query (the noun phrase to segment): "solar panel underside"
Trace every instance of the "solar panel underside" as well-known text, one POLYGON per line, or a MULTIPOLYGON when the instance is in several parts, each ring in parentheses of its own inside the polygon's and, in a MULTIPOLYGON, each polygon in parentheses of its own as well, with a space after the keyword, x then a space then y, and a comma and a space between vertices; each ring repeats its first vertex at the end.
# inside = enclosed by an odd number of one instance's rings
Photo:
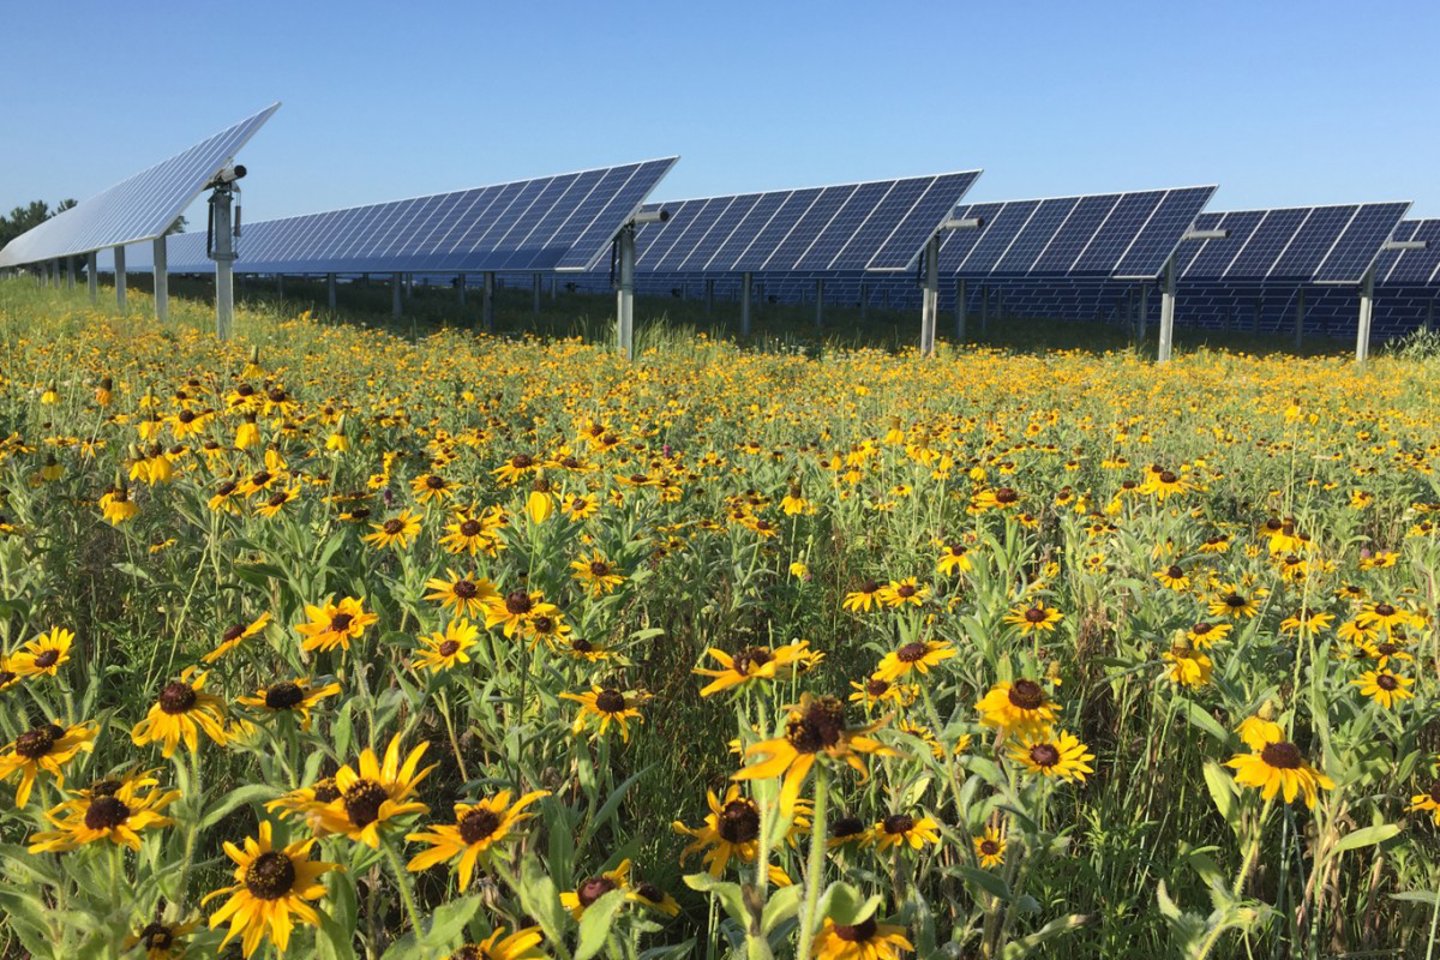
MULTIPOLYGON (((538 272, 588 268, 600 260, 623 225, 635 216, 646 196, 677 160, 673 157, 657 160, 242 225, 235 270, 247 273, 493 272, 538 272)), ((203 237, 171 236, 167 250, 171 272, 193 272, 210 267, 203 257, 203 237)))
POLYGON ((905 271, 914 266, 927 241, 949 217, 979 175, 979 170, 939 175, 825 187, 696 199, 647 206, 648 210, 666 209, 670 219, 638 226, 636 236, 636 270, 647 273, 685 272, 698 274, 869 271, 905 271))
POLYGON ((1269 281, 1359 284, 1380 253, 1381 247, 1396 229, 1410 204, 1402 202, 1305 207, 1203 214, 1196 221, 1197 230, 1228 230, 1228 237, 1183 242, 1177 254, 1177 273, 1182 280, 1269 281))
POLYGON ((48 220, 11 241, 0 252, 0 267, 71 256, 105 248, 162 236, 204 188, 279 107, 278 102, 180 154, 150 168, 48 220))
POLYGON ((977 204, 961 209, 959 217, 981 219, 981 228, 954 230, 947 235, 940 250, 940 272, 970 278, 998 277, 1150 278, 1158 275, 1186 232, 1214 193, 1215 185, 1176 189, 977 204))

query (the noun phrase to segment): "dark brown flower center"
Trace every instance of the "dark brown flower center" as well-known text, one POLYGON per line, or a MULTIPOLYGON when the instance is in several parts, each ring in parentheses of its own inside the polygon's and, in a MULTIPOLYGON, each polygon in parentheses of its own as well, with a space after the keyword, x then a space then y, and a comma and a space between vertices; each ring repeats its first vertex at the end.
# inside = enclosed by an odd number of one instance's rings
POLYGON ((19 736, 15 742, 15 753, 30 760, 36 760, 48 754, 54 746, 55 742, 64 736, 64 730, 56 724, 45 724, 34 728, 19 736))
POLYGON ((120 780, 110 778, 95 781, 88 789, 89 793, 92 797, 105 796, 114 796, 123 784, 120 780))
POLYGON ((472 581, 462 579, 455 582, 452 587, 453 594, 458 598, 464 600, 468 600, 477 596, 479 592, 478 586, 472 581))
POLYGON ((1019 495, 1014 489, 1007 487, 1000 487, 995 492, 995 499, 997 503, 1004 504, 1018 503, 1019 495))
POLYGON ((400 534, 403 530, 405 525, 403 521, 398 519, 389 519, 383 525, 383 532, 388 535, 393 536, 400 534))
POLYGON ((1021 679, 1014 683, 1008 693, 1008 698, 1011 704, 1017 708, 1024 710, 1037 710, 1044 704, 1044 691, 1037 682, 1027 679, 1021 679))
POLYGON ((329 628, 331 632, 340 633, 347 633, 354 619, 352 614, 342 612, 334 615, 331 620, 329 628))
POLYGON ((797 718, 789 720, 787 724, 787 740, 801 754, 812 754, 835 746, 841 741, 844 731, 844 704, 836 698, 827 696, 812 700, 804 714, 797 718))
POLYGON ((913 642, 904 645, 896 652, 896 656, 899 661, 906 663, 914 663, 923 659, 927 652, 927 648, 925 644, 920 642, 913 642))
POLYGON ((132 812, 126 804, 113 796, 103 795, 93 799, 86 811, 84 821, 87 828, 91 830, 100 830, 113 829, 125 823, 132 812))
POLYGON ((1376 684, 1379 688, 1388 692, 1397 689, 1400 685, 1395 676, 1387 673, 1380 673, 1376 679, 1376 684))
POLYGON ((1184 576, 1183 570, 1177 565, 1172 565, 1167 568, 1166 573, 1168 579, 1177 580, 1184 576))
POLYGON ((1206 622, 1197 622, 1192 627, 1192 632, 1198 636, 1202 636, 1209 633, 1213 629, 1212 625, 1206 622))
POLYGON ((1432 783, 1428 792, 1429 796, 1435 803, 1440 804, 1440 780, 1437 780, 1432 783))
POLYGON ((634 892, 644 899, 652 903, 660 903, 664 900, 665 896, 664 892, 656 885, 647 881, 642 881, 634 886, 634 892))
POLYGON ((54 665, 58 661, 60 654, 59 650, 52 648, 47 648, 35 657, 34 662, 37 667, 44 668, 48 668, 54 665))
POLYGON ((344 792, 343 803, 348 818, 354 826, 363 828, 378 819, 381 805, 389 799, 388 793, 380 783, 367 779, 360 779, 344 792))
POLYGON ((906 583, 900 585, 896 590, 897 596, 907 599, 914 596, 917 592, 917 588, 913 585, 906 583))
POLYGON ((735 799, 726 804, 717 819, 717 833, 729 844, 740 844, 752 842, 758 838, 760 827, 760 818, 758 809, 752 801, 744 799, 735 799))
POLYGON ((594 651, 594 645, 589 640, 579 637, 574 637, 571 642, 571 649, 576 652, 581 653, 588 653, 594 651))
POLYGON ((1261 756, 1264 763, 1273 768, 1291 770, 1300 768, 1302 764, 1302 757, 1297 747, 1292 743, 1281 741, 1269 744, 1262 749, 1261 756))
POLYGON ((313 788, 315 800, 321 803, 330 803, 340 798, 340 793, 333 778, 328 777, 316 782, 313 788))
POLYGON ((600 712, 611 714, 618 713, 626 709, 626 699, 620 691, 612 688, 607 688, 596 694, 595 705, 600 712))
POLYGON ((741 651, 734 657, 733 668, 736 673, 742 676, 748 676, 753 669, 757 669, 772 661, 774 657, 769 649, 761 647, 750 647, 741 651))
POLYGON ((227 643, 235 641, 241 638, 245 631, 246 627, 242 624, 238 624, 228 628, 222 635, 222 641, 227 643))
POLYGON ((556 625, 554 620, 550 617, 546 616, 535 616, 531 623, 533 628, 537 634, 544 635, 550 635, 554 630, 556 625))
POLYGON ((458 824, 459 833, 466 844, 474 844, 489 837, 497 830, 501 823, 501 818, 493 811, 483 807, 476 807, 464 814, 458 824))
POLYGON ((609 575, 610 571, 609 565, 605 561, 595 560, 590 563, 589 567, 589 571, 593 576, 602 577, 609 575))
POLYGON ((577 887, 577 898, 582 908, 589 906, 607 893, 617 888, 616 882, 604 876, 588 878, 577 887))
POLYGON ((1043 768, 1051 768, 1060 762, 1060 752, 1056 746, 1050 743, 1040 743, 1032 746, 1028 754, 1032 762, 1043 768))
POLYGON ((893 835, 907 834, 916 826, 912 816, 901 814, 895 814, 887 817, 883 822, 882 826, 886 833, 893 835))
POLYGON ((859 590, 863 594, 872 594, 876 592, 880 589, 880 585, 877 581, 871 580, 867 580, 862 583, 859 590))
POLYGON ((474 537, 480 534, 483 528, 479 521, 472 519, 463 520, 458 528, 463 537, 474 537))
POLYGON ((159 705, 165 713, 173 715, 183 714, 191 709, 197 701, 196 691, 187 683, 177 681, 166 685, 160 693, 158 700, 159 705))
POLYGON ((264 699, 266 707, 273 710, 290 710, 300 705, 305 700, 305 691, 296 683, 289 681, 282 681, 267 688, 264 699))
POLYGON ((441 643, 438 648, 438 653, 443 657, 453 657, 460 649, 460 642, 453 640, 447 640, 441 643))
POLYGON ((1168 470, 1160 471, 1159 478, 1160 482, 1167 484, 1174 484, 1178 478, 1174 473, 1168 470))
POLYGON ((1387 657, 1396 654, 1400 649, 1399 645, 1389 642, 1386 642, 1375 645, 1376 652, 1387 657))
POLYGON ((255 897, 262 900, 271 901, 279 899, 290 892, 296 880, 296 873, 294 864, 288 856, 281 852, 269 851, 257 856, 245 870, 244 881, 247 890, 255 897))
POLYGON ((1233 609, 1244 609, 1248 604, 1248 600, 1237 594, 1232 593, 1224 597, 1223 601, 1225 605, 1233 609))
POLYGON ((990 839, 986 839, 981 842, 980 847, 981 853, 987 856, 994 856, 1000 852, 1000 845, 995 841, 990 839))
POLYGON ((157 923, 151 923, 141 930, 139 938, 141 944, 149 950, 167 950, 174 944, 174 936, 171 930, 163 924, 157 923))
POLYGON ((528 592, 522 591, 513 591, 506 596, 505 601, 506 611, 513 616, 522 616, 529 613, 533 607, 533 602, 528 592))
POLYGON ((1377 603, 1373 611, 1381 617, 1389 617, 1395 614, 1396 610, 1393 606, 1387 603, 1377 603))
POLYGON ((866 693, 873 698, 878 698, 884 695, 889 690, 891 685, 888 681, 871 678, 866 685, 866 693))
POLYGON ((872 918, 868 918, 861 923, 854 925, 834 925, 834 933, 840 939, 848 942, 861 943, 868 943, 877 931, 877 922, 872 918))
POLYGON ((425 486, 432 490, 441 490, 445 488, 446 484, 445 480, 441 477, 437 475, 432 474, 426 477, 425 486))
POLYGON ((273 476, 267 471, 261 470, 252 475, 251 482, 255 487, 262 487, 269 483, 273 476))
POLYGON ((842 838, 854 836, 864 832, 865 824, 859 817, 851 816, 837 818, 830 826, 830 832, 833 838, 842 838))
POLYGON ((1037 624, 1046 620, 1046 612, 1044 608, 1039 606, 1028 608, 1023 615, 1026 621, 1033 624, 1037 624))

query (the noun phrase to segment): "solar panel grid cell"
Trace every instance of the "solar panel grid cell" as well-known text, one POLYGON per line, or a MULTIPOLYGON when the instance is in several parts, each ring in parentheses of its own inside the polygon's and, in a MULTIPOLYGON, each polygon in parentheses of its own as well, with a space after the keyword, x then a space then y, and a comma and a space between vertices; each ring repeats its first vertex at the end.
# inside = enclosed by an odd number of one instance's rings
MULTIPOLYGON (((1061 198, 1040 201, 1021 232, 1008 247, 991 272, 998 275, 1022 275, 1028 272, 1060 226, 1073 210, 1080 198, 1061 198)), ((962 269, 963 274, 971 271, 967 263, 962 269)))
POLYGON ((1409 207, 1409 203, 1364 204, 1336 242, 1334 247, 1316 272, 1314 277, 1317 282, 1356 283, 1361 281, 1377 255, 1381 246, 1390 236, 1409 207))

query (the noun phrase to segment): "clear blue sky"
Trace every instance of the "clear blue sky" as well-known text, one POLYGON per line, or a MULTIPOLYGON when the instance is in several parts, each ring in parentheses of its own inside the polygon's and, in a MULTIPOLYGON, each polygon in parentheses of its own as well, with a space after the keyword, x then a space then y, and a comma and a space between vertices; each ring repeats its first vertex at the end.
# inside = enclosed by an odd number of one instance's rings
POLYGON ((35 198, 87 197, 278 99, 285 105, 246 149, 245 216, 254 220, 670 154, 683 158, 655 195, 663 199, 984 167, 971 199, 1002 199, 1219 182, 1212 209, 1368 200, 1414 199, 1411 215, 1440 216, 1435 56, 1440 4, 1260 0, 1207 2, 767 3, 738 2, 348 3, 273 2, 201 3, 32 3, 4 0, 7 93, 0 101, 0 212, 35 198))

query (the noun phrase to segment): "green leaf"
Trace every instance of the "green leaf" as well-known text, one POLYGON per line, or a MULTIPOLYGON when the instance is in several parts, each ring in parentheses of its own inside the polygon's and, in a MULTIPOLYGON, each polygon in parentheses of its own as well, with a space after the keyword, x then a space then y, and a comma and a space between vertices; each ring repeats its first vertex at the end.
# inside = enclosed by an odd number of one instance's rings
POLYGON ((435 910, 429 927, 422 941, 427 947, 444 950, 448 950, 456 945, 456 941, 481 905, 481 898, 474 896, 468 896, 444 905, 435 910))
POLYGON ((525 912, 534 919, 552 945, 564 943, 566 938, 565 932, 569 923, 569 915, 560 902, 554 883, 546 873, 539 859, 535 857, 526 857, 522 860, 520 885, 516 893, 525 912))
POLYGON ((1203 770, 1204 778, 1211 797, 1222 817, 1233 830, 1238 830, 1240 826, 1239 811, 1234 781, 1216 761, 1206 761, 1203 770))
POLYGON ((1221 744, 1229 743, 1230 735, 1211 714, 1195 703, 1183 700, 1176 702, 1177 711, 1184 714, 1191 724, 1209 735, 1221 744))
POLYGON ((602 950, 614 925, 615 916, 626 902, 626 891, 616 889, 605 894, 586 907, 580 921, 577 948, 574 956, 575 960, 589 960, 602 950))
POLYGON ((883 904, 883 898, 877 894, 865 899, 858 889, 841 880, 831 884, 822 894, 817 916, 831 918, 835 923, 843 925, 854 925, 863 922, 874 914, 883 904))
POLYGON ((739 883, 721 881, 707 873, 687 874, 683 879, 686 885, 692 889, 718 898, 726 913, 744 928, 748 928, 748 919, 739 883))
POLYGON ((261 784, 252 784, 234 789, 222 800, 203 815, 197 825, 200 830, 208 829, 242 805, 273 798, 277 792, 272 786, 261 784))
POLYGON ((1165 881, 1163 879, 1157 882, 1156 894, 1157 902, 1160 912, 1166 919, 1177 921, 1182 918, 1182 911, 1169 895, 1165 881))
POLYGON ((768 934, 781 923, 798 914, 803 886, 797 884, 775 890, 770 897, 763 910, 761 924, 762 932, 768 934))
POLYGON ((1039 945, 1084 925, 1089 920, 1085 915, 1072 914, 1052 921, 1034 933, 1011 941, 1003 949, 1001 953, 1002 960, 1016 960, 1027 955, 1039 945))
POLYGON ((1011 898, 1011 892, 1008 886, 1002 878, 988 871, 966 865, 959 865, 953 869, 958 875, 980 887, 988 893, 1004 902, 1009 902, 1011 898))
POLYGON ((1440 899, 1440 891, 1404 891, 1387 895, 1392 899, 1400 901, 1421 903, 1431 906, 1435 906, 1440 899))
POLYGON ((1384 824, 1363 828, 1349 833, 1338 842, 1335 848, 1336 854, 1365 847, 1384 842, 1400 832, 1400 827, 1396 824, 1384 824))

